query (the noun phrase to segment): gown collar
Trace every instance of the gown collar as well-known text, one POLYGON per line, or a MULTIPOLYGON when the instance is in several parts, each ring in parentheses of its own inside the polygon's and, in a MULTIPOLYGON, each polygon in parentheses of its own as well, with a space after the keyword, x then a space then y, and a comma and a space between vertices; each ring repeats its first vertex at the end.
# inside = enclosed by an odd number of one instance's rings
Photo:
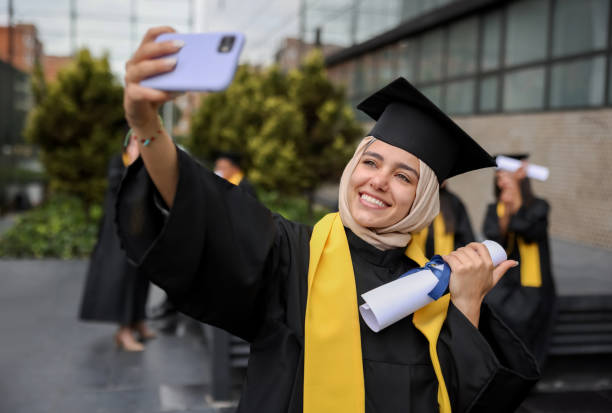
POLYGON ((383 267, 395 267, 398 263, 407 258, 405 255, 405 247, 400 247, 387 250, 380 250, 360 238, 352 232, 349 228, 345 227, 345 230, 349 246, 351 252, 357 252, 361 258, 372 264, 383 267))

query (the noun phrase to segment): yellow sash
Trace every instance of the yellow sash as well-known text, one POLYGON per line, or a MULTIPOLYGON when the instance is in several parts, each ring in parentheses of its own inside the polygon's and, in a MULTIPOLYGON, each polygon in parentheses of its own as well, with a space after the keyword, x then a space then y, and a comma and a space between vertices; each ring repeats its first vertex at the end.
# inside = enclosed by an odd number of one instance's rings
MULTIPOLYGON (((365 409, 365 398, 357 295, 350 252, 344 228, 338 213, 327 215, 315 225, 310 242, 310 256, 308 276, 308 293, 305 323, 304 390, 304 413, 363 413, 365 409)), ((447 295, 414 313, 413 324, 428 338, 431 359, 438 382, 438 401, 441 413, 450 413, 450 402, 437 354, 436 345, 439 333, 446 316, 451 296, 447 295)), ((411 242, 406 250, 406 255, 422 266, 428 261, 416 243, 411 242)))
MULTIPOLYGON (((454 251, 454 234, 447 232, 442 214, 440 213, 435 218, 433 222, 434 240, 434 255, 447 255, 454 251)), ((421 249, 422 251, 426 251, 426 244, 429 231, 429 226, 418 232, 413 234, 413 239, 421 249)))
POLYGON ((243 178, 243 173, 239 172, 237 172, 229 178, 227 180, 236 186, 239 185, 243 178))
MULTIPOLYGON (((539 249, 539 246, 537 242, 526 242, 522 237, 518 236, 513 232, 508 232, 508 244, 507 253, 509 257, 511 255, 514 238, 516 236, 520 258, 520 278, 522 286, 531 287, 541 287, 542 282, 541 273, 539 249)), ((497 213, 498 217, 503 217, 505 213, 505 205, 501 202, 497 204, 497 213)))

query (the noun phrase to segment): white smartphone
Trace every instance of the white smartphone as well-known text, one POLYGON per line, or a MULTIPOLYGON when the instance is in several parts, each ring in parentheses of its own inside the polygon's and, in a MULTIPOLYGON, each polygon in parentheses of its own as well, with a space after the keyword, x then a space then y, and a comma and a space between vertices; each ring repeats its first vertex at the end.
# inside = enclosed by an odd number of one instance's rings
POLYGON ((193 33, 189 34, 165 33, 157 37, 157 42, 179 39, 184 41, 184 45, 177 53, 163 57, 177 57, 177 64, 172 71, 150 77, 141 81, 141 85, 159 90, 176 92, 197 91, 218 91, 226 89, 233 79, 238 63, 239 57, 245 42, 245 37, 242 33, 234 32, 212 32, 210 33, 193 33))

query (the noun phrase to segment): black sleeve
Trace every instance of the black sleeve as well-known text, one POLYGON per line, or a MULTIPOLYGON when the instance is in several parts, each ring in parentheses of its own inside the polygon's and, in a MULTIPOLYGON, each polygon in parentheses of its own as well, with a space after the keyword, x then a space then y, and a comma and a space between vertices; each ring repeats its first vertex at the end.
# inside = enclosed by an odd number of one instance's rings
POLYGON ((263 320, 266 289, 276 275, 277 247, 283 240, 277 229, 273 215, 253 197, 205 168, 181 150, 177 150, 179 167, 179 180, 173 205, 166 220, 155 205, 156 189, 140 159, 129 167, 120 189, 117 204, 117 221, 121 240, 129 259, 143 270, 153 282, 163 288, 179 310, 202 321, 225 329, 233 334, 248 340, 255 336, 263 320))
POLYGON ((475 328, 471 323, 451 302, 448 309, 447 318, 438 339, 437 349, 452 407, 452 412, 514 412, 526 396, 539 377, 539 371, 535 360, 515 334, 483 304, 479 329, 475 328))
POLYGON ((493 203, 488 205, 482 229, 483 233, 487 239, 495 241, 503 245, 503 240, 501 234, 499 223, 499 219, 497 213, 497 205, 493 203))
POLYGON ((475 241, 475 237, 472 228, 468 214, 464 205, 459 198, 455 197, 453 204, 455 216, 455 249, 462 247, 470 243, 475 241))
POLYGON ((549 205, 545 200, 539 199, 535 199, 533 203, 527 207, 523 205, 510 219, 508 230, 520 235, 528 242, 534 242, 547 237, 547 220, 549 209, 549 205))

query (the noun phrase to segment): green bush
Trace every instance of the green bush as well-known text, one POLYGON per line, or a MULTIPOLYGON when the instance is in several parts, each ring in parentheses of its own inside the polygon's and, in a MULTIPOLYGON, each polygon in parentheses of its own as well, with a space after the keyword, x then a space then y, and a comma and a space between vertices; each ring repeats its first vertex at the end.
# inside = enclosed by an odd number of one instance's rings
POLYGON ((289 196, 283 195, 276 191, 265 191, 259 190, 258 195, 259 199, 268 209, 281 215, 287 219, 309 225, 313 225, 325 215, 331 211, 324 207, 314 204, 312 216, 309 212, 308 198, 304 196, 289 196))
POLYGON ((91 252, 97 240, 99 222, 102 215, 102 209, 98 204, 86 210, 82 201, 73 196, 55 195, 43 205, 25 213, 18 218, 16 222, 5 234, 0 237, 0 257, 29 258, 45 258, 49 257, 67 259, 87 257, 91 252))

